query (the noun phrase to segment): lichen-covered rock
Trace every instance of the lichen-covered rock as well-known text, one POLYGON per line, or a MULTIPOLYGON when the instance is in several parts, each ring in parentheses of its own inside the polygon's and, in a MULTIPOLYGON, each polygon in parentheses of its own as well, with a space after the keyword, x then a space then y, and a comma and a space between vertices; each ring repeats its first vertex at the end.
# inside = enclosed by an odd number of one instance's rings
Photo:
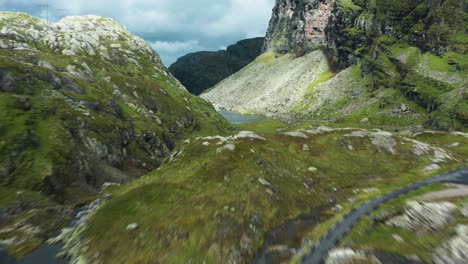
POLYGON ((380 149, 384 150, 392 154, 396 154, 397 152, 396 151, 397 143, 392 133, 384 131, 372 132, 367 131, 363 130, 358 130, 346 135, 344 136, 347 137, 357 137, 359 138, 370 137, 371 141, 372 144, 376 146, 380 149))
POLYGON ((450 223, 454 220, 452 212, 457 209, 457 206, 449 202, 425 202, 421 203, 416 201, 408 201, 403 215, 394 217, 386 221, 386 225, 398 227, 411 231, 424 231, 437 230, 450 223))

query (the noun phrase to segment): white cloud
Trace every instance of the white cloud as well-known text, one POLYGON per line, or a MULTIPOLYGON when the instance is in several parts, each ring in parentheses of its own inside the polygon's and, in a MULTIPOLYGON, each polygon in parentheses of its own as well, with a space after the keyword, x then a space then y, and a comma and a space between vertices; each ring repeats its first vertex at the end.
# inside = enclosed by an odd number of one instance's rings
POLYGON ((189 41, 172 41, 174 42, 166 41, 159 41, 151 42, 150 44, 153 48, 155 50, 159 53, 163 62, 171 62, 175 61, 179 58, 181 54, 184 55, 193 52, 203 50, 205 47, 201 46, 198 40, 191 40, 189 41))
POLYGON ((141 0, 97 0, 93 1, 85 0, 0 0, 0 10, 23 11, 39 16, 42 10, 37 6, 45 2, 49 3, 49 17, 56 20, 65 15, 76 15, 93 14, 106 17, 110 17, 123 24, 133 33, 147 40, 161 56, 166 65, 172 63, 177 58, 191 52, 203 49, 210 50, 216 50, 220 47, 229 45, 245 38, 261 36, 265 34, 275 0, 141 0))

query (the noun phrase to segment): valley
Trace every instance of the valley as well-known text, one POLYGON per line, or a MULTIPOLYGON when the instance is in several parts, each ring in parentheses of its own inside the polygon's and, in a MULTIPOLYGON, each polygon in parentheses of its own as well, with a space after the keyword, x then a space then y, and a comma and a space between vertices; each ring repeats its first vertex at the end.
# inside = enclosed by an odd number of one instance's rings
POLYGON ((167 69, 154 47, 160 45, 168 50, 177 50, 136 36, 116 20, 93 15, 67 16, 55 22, 16 12, 0 12, 0 264, 61 263, 86 264, 129 263, 225 263, 229 264, 310 263, 346 264, 353 263, 465 263, 464 255, 468 250, 468 173, 467 94, 468 58, 466 54, 467 5, 461 0, 374 1, 362 0, 276 0, 265 37, 245 39, 219 51, 197 52, 184 55, 167 69))

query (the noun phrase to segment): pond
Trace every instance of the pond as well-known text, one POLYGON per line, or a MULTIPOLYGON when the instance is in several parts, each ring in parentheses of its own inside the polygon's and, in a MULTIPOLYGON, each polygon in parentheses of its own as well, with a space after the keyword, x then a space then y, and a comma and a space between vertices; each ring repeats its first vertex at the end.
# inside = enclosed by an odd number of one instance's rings
POLYGON ((268 119, 267 118, 266 116, 259 115, 255 115, 241 114, 236 112, 224 111, 219 111, 219 113, 231 123, 236 124, 249 123, 256 122, 264 120, 268 119))
POLYGON ((0 263, 3 264, 66 264, 70 262, 68 260, 56 258, 56 255, 61 251, 61 245, 51 245, 45 244, 38 249, 32 252, 20 260, 16 260, 16 259, 9 256, 5 251, 0 249, 0 263))

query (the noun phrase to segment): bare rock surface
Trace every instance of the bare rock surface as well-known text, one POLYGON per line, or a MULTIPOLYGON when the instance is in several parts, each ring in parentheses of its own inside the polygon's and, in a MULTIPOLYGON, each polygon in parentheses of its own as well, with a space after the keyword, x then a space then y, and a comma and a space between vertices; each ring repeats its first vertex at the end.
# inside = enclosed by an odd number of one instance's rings
POLYGON ((459 225, 456 229, 456 235, 439 247, 435 251, 432 255, 432 261, 436 264, 463 264, 467 263, 468 255, 468 225, 459 225))
POLYGON ((442 228, 446 225, 454 221, 452 214, 457 208, 457 206, 449 202, 427 202, 407 201, 405 210, 403 214, 390 219, 386 223, 387 225, 402 228, 411 231, 423 231, 438 230, 442 228))

